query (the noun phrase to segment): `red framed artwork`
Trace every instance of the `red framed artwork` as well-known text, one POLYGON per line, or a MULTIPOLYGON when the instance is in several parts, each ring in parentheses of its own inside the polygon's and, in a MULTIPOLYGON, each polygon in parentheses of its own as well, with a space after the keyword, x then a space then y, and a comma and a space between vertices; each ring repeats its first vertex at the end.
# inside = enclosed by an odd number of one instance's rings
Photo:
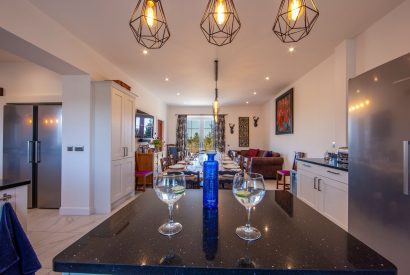
POLYGON ((294 105, 293 104, 293 88, 288 91, 280 96, 276 100, 276 135, 289 134, 293 134, 294 123, 293 112, 294 105))

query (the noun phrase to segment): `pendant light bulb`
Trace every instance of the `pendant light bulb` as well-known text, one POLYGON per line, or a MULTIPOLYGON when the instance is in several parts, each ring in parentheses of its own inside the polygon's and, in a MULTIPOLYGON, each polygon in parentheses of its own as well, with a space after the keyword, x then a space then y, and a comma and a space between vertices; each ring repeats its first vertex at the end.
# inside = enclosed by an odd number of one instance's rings
POLYGON ((222 25, 225 23, 226 19, 226 15, 227 9, 225 0, 217 0, 217 4, 216 2, 215 7, 214 18, 218 25, 222 25))
POLYGON ((296 21, 303 13, 304 12, 301 1, 299 0, 291 0, 289 1, 288 10, 288 19, 291 21, 296 21))
POLYGON ((154 27, 155 26, 157 21, 156 14, 155 10, 156 10, 155 6, 155 2, 152 0, 147 0, 146 3, 145 17, 147 25, 150 27, 154 27))

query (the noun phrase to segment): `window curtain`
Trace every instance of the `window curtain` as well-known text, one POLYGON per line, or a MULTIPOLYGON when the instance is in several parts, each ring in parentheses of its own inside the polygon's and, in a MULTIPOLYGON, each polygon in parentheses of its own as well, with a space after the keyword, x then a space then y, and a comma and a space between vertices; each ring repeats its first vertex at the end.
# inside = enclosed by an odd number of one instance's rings
POLYGON ((183 152, 186 150, 187 140, 187 115, 178 115, 177 123, 176 140, 177 151, 179 152, 183 152))
POLYGON ((218 115, 218 121, 215 128, 215 145, 216 149, 220 152, 225 152, 225 148, 226 144, 225 139, 225 115, 218 115))

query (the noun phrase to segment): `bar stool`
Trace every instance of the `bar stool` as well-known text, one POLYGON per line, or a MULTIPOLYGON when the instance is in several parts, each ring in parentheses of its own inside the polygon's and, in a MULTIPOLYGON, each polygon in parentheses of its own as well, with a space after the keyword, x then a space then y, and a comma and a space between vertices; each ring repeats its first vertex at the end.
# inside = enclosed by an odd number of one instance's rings
POLYGON ((278 170, 277 173, 276 177, 277 185, 277 189, 279 189, 279 185, 284 185, 283 190, 289 190, 290 188, 290 170, 278 170), (286 183, 286 177, 289 177, 289 183, 286 183), (281 182, 279 179, 280 177, 282 180, 281 182))

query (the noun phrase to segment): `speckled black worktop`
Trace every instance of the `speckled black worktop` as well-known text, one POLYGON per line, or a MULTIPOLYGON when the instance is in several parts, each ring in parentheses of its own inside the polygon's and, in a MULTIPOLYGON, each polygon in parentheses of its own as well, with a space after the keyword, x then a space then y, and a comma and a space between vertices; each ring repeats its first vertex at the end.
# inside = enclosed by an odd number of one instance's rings
POLYGON ((348 166, 347 164, 335 163, 330 162, 325 160, 321 158, 306 158, 302 159, 298 159, 298 161, 301 161, 309 163, 318 165, 335 169, 348 172, 348 166))
POLYGON ((0 191, 3 190, 14 188, 21 186, 30 184, 31 181, 29 180, 12 180, 0 179, 0 191))
POLYGON ((219 213, 203 212, 202 203, 202 190, 188 190, 186 195, 177 204, 174 215, 175 220, 182 223, 183 229, 181 233, 169 238, 159 234, 157 228, 167 220, 167 206, 160 202, 152 190, 148 190, 133 202, 115 214, 54 258, 54 271, 78 273, 113 274, 286 274, 396 274, 396 268, 388 261, 286 191, 268 191, 265 197, 252 213, 253 225, 262 230, 262 238, 249 244, 235 235, 236 226, 245 224, 246 218, 245 209, 235 199, 230 190, 219 190, 219 213))

